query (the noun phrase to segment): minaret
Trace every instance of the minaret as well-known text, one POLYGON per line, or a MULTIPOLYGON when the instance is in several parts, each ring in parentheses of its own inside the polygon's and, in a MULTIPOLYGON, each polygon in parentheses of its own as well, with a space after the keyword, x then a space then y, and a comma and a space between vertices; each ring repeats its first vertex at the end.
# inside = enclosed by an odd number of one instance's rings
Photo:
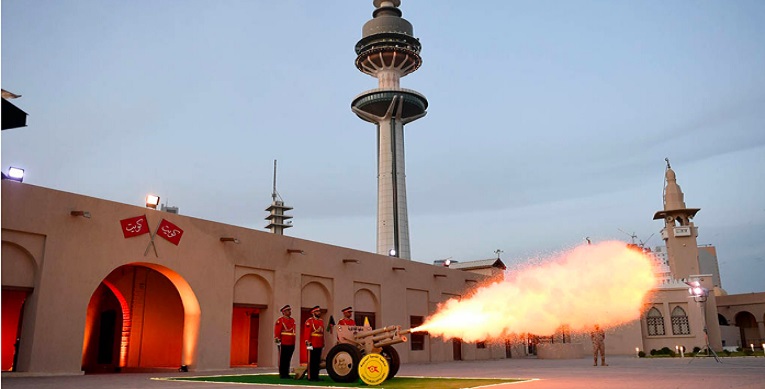
POLYGON ((352 110, 360 118, 377 126, 378 153, 377 253, 410 259, 410 250, 405 175, 404 144, 404 125, 425 116, 428 103, 425 97, 416 91, 400 88, 400 79, 418 69, 422 62, 420 55, 421 46, 419 40, 414 37, 412 24, 401 17, 402 13, 398 8, 401 0, 374 0, 373 18, 363 25, 362 38, 356 45, 355 50, 358 55, 355 64, 360 71, 378 79, 378 88, 367 91, 356 97, 352 103, 352 110))
POLYGON ((284 229, 292 227, 291 221, 287 222, 286 220, 293 217, 284 213, 294 208, 286 206, 278 193, 276 189, 276 159, 274 162, 273 188, 272 195, 272 204, 265 210, 271 213, 264 219, 270 221, 266 228, 271 230, 272 233, 280 235, 284 235, 284 229))
POLYGON ((691 220, 700 209, 696 208, 687 208, 684 201, 684 195, 676 180, 676 175, 669 164, 669 160, 665 158, 666 164, 664 198, 664 210, 656 212, 653 219, 655 220, 664 219, 665 227, 660 231, 667 248, 667 256, 672 276, 676 279, 688 279, 690 275, 700 275, 697 241, 698 231, 691 220))

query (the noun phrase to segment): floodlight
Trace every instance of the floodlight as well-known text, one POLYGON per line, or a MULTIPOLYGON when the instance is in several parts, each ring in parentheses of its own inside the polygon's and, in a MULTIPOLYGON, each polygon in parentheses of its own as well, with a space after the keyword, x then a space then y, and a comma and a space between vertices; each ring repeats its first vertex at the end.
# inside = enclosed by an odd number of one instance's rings
POLYGON ((394 249, 390 249, 388 253, 390 257, 395 257, 397 253, 396 249, 392 248, 394 249))
POLYGON ((155 195, 149 194, 146 197, 146 207, 149 208, 156 209, 159 203, 160 199, 160 197, 155 195))
POLYGON ((10 166, 8 175, 9 179, 10 179, 14 181, 22 182, 24 177, 24 169, 19 168, 15 167, 11 167, 10 166))

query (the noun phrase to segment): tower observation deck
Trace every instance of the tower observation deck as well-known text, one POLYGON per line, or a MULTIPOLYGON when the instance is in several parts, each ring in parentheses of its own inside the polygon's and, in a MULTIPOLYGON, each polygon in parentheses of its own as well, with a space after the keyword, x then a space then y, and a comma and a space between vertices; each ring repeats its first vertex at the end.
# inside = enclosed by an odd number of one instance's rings
POLYGON ((400 0, 374 0, 373 18, 363 25, 361 40, 355 46, 357 57, 355 63, 358 70, 378 79, 378 88, 361 93, 351 102, 352 111, 360 118, 377 126, 378 146, 377 253, 410 259, 410 250, 405 175, 404 140, 404 125, 425 116, 428 103, 425 97, 416 91, 400 88, 400 79, 418 69, 422 62, 420 55, 421 46, 419 40, 414 37, 412 24, 401 17, 400 0))

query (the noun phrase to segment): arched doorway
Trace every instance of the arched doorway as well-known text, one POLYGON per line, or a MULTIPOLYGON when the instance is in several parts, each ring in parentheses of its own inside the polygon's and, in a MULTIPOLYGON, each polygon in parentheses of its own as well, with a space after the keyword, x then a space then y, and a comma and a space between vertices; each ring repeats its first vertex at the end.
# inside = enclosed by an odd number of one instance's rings
POLYGON ((3 371, 17 371, 19 351, 22 341, 22 331, 25 305, 27 299, 34 290, 34 282, 37 272, 37 264, 32 254, 21 246, 3 240, 1 253, 2 259, 2 311, 0 315, 2 319, 1 325, 2 329, 2 353, 0 357, 3 371))
POLYGON ((145 263, 136 263, 118 267, 108 275, 95 290, 88 305, 82 356, 82 368, 86 373, 113 372, 153 368, 186 368, 193 364, 197 340, 200 314, 199 305, 190 287, 177 273, 160 265, 145 263))
POLYGON ((735 324, 740 330, 741 347, 744 348, 748 347, 751 342, 759 343, 759 331, 755 317, 752 313, 745 311, 736 314, 735 319, 735 324))
MULTIPOLYGON (((297 324, 300 332, 300 364, 307 364, 307 351, 305 346, 306 334, 304 325, 310 315, 310 311, 313 306, 319 305, 322 309, 321 316, 326 326, 328 322, 327 312, 331 311, 332 307, 329 306, 330 294, 326 286, 320 282, 312 281, 304 285, 301 292, 301 312, 300 319, 297 324)), ((330 347, 325 347, 323 353, 327 352, 330 347)), ((325 334, 325 342, 328 343, 329 339, 325 334)))
POLYGON ((268 305, 272 298, 272 289, 267 280, 260 275, 252 274, 246 274, 238 279, 234 287, 234 303, 232 315, 230 366, 270 366, 275 365, 269 352, 273 349, 273 328, 272 323, 266 323, 268 305), (260 343, 260 339, 266 340, 260 343))

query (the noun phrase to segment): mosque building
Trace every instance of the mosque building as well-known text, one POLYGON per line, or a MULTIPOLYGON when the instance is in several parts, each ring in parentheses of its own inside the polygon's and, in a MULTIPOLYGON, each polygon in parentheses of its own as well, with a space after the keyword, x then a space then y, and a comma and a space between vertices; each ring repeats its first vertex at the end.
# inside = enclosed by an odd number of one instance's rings
MULTIPOLYGON (((451 266, 427 264, 410 260, 404 167, 403 126, 425 115, 428 102, 421 93, 399 87, 401 78, 417 70, 421 61, 419 40, 415 38, 411 24, 402 17, 399 0, 374 0, 373 18, 364 25, 362 38, 356 46, 358 69, 378 79, 378 88, 362 93, 352 101, 352 110, 360 118, 378 127, 378 242, 374 253, 284 235, 291 209, 274 193, 268 216, 270 233, 143 207, 135 206, 3 179, 0 190, 2 197, 2 370, 34 375, 124 372, 162 368, 194 371, 219 370, 245 366, 276 367, 279 353, 273 342, 273 326, 283 305, 292 305, 298 324, 306 321, 311 307, 320 306, 324 320, 341 317, 340 310, 352 305, 358 323, 367 320, 374 327, 397 325, 407 328, 418 326, 446 300, 463 296, 483 281, 502 276, 507 269, 499 258, 476 262, 459 262, 451 266)), ((663 221, 667 260, 663 280, 644 308, 640 318, 609 332, 606 354, 635 355, 636 349, 645 351, 682 344, 688 349, 709 343, 714 350, 754 342, 759 347, 765 337, 765 294, 725 295, 718 274, 704 272, 712 267, 702 264, 696 239, 698 232, 691 219, 700 209, 687 208, 673 169, 667 168, 664 208, 654 217, 663 221), (694 280, 710 291, 703 305, 690 298, 687 283, 694 280)), ((553 335, 547 343, 530 342, 531 335, 500 344, 462 342, 458 339, 443 340, 420 333, 395 346, 402 363, 497 359, 536 356, 540 358, 577 358, 589 351, 589 337, 562 334, 563 342, 553 335)), ((292 366, 307 362, 304 348, 293 356, 292 366)))

